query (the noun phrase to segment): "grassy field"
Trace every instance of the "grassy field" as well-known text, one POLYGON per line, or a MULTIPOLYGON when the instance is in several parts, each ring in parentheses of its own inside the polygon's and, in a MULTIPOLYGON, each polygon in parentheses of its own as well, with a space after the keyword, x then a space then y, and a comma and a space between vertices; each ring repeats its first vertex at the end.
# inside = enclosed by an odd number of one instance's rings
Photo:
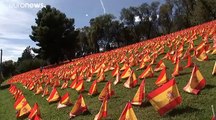
MULTIPOLYGON (((181 95, 183 100, 181 105, 180 105, 165 115, 161 117, 148 101, 146 98, 142 106, 132 106, 138 119, 143 120, 154 120, 158 119, 163 120, 173 120, 171 119, 180 120, 206 120, 211 119, 212 116, 211 105, 214 105, 216 109, 216 76, 212 76, 211 74, 216 57, 215 55, 209 55, 209 60, 204 62, 199 62, 193 58, 193 62, 198 65, 199 69, 206 80, 206 85, 204 89, 197 95, 189 94, 183 91, 183 87, 187 84, 191 74, 192 68, 187 68, 180 72, 180 75, 175 78, 181 95)), ((32 107, 37 102, 40 108, 42 120, 65 120, 69 119, 69 113, 73 106, 74 105, 57 110, 57 103, 50 104, 46 101, 46 97, 42 99, 41 95, 34 95, 33 91, 30 91, 23 88, 21 84, 16 84, 17 87, 22 90, 25 96, 29 103, 32 107)), ((105 119, 115 120, 119 118, 121 113, 127 102, 131 100, 135 94, 139 85, 131 89, 128 89, 123 86, 124 80, 121 83, 111 87, 115 90, 115 95, 111 97, 108 102, 108 117, 105 119)), ((8 89, 2 89, 0 92, 0 120, 16 120, 16 112, 13 107, 14 102, 13 96, 9 93, 8 89)), ((84 115, 80 115, 74 118, 80 120, 86 120, 93 119, 100 109, 101 103, 98 99, 98 95, 96 96, 88 96, 87 93, 92 82, 90 83, 85 82, 85 90, 82 94, 90 112, 90 113, 84 115)), ((146 79, 146 94, 158 87, 154 84, 160 72, 155 72, 154 77, 146 79)), ((58 92, 62 95, 68 91, 70 94, 70 98, 73 104, 77 100, 78 94, 76 91, 69 88, 62 90, 58 87, 58 92)), ((168 78, 171 78, 171 73, 173 72, 174 66, 170 61, 164 61, 167 68, 167 72, 168 78)), ((106 81, 110 80, 112 81, 115 79, 111 77, 111 72, 106 72, 106 81)), ((100 92, 103 88, 106 83, 106 82, 98 83, 98 91, 100 92)), ((144 70, 140 70, 136 72, 137 78, 144 70)), ((186 60, 181 60, 181 65, 184 66, 186 65, 186 60)), ((163 56, 159 56, 157 61, 163 56)), ((201 41, 197 41, 196 45, 197 44, 201 41)), ((132 68, 136 70, 136 67, 132 68)), ((142 82, 139 80, 139 84, 142 82)))

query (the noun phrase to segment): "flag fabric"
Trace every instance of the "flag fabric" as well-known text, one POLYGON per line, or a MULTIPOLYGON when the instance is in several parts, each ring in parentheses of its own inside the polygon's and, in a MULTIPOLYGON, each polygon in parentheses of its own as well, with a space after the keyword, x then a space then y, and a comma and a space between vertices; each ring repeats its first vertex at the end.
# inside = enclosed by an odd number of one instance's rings
POLYGON ((142 81, 136 93, 131 102, 131 104, 136 105, 141 105, 145 96, 145 80, 142 80, 142 81))
POLYGON ((62 84, 61 89, 66 89, 68 86, 68 80, 64 80, 66 81, 62 84))
POLYGON ((139 77, 141 79, 151 77, 153 77, 153 71, 151 66, 149 65, 143 72, 139 77))
POLYGON ((98 97, 98 98, 101 102, 106 96, 108 100, 110 97, 114 95, 114 91, 112 90, 111 85, 112 85, 110 81, 108 81, 102 90, 98 97))
POLYGON ((82 94, 80 94, 72 109, 69 114, 70 118, 74 117, 83 113, 87 111, 88 111, 88 110, 83 97, 82 94))
POLYGON ((138 82, 138 81, 134 72, 135 71, 131 71, 131 73, 127 80, 124 84, 124 87, 128 88, 132 88, 136 86, 138 82))
POLYGON ((122 79, 127 78, 130 76, 131 72, 132 71, 130 67, 128 66, 123 72, 121 75, 121 77, 122 79))
POLYGON ((31 108, 27 101, 25 101, 22 107, 17 113, 16 117, 19 118, 27 114, 31 111, 31 108))
POLYGON ((47 100, 49 103, 59 101, 60 97, 58 92, 56 88, 54 87, 49 96, 47 99, 47 100))
POLYGON ((44 90, 43 91, 42 97, 43 97, 49 94, 48 86, 45 86, 44 90))
POLYGON ((119 74, 120 70, 118 63, 115 68, 112 72, 112 76, 115 77, 117 74, 118 72, 119 74))
POLYGON ((166 68, 163 68, 163 69, 157 79, 155 83, 157 86, 161 86, 162 85, 168 81, 166 73, 166 68))
POLYGON ((165 114, 167 112, 171 110, 181 103, 182 101, 182 99, 180 95, 176 84, 175 79, 173 79, 164 84, 160 87, 151 92, 147 95, 147 97, 152 105, 155 109, 161 116, 165 114))
POLYGON ((162 70, 166 67, 163 61, 161 59, 156 66, 154 70, 154 71, 158 71, 162 70))
POLYGON ((95 80, 90 87, 88 94, 89 95, 93 95, 98 94, 97 87, 97 80, 95 80))
POLYGON ((38 85, 36 88, 36 90, 35 95, 39 94, 43 92, 43 88, 42 85, 38 85))
POLYGON ((137 118, 134 111, 130 102, 128 102, 125 107, 121 114, 121 115, 119 119, 120 120, 137 120, 137 118))
POLYGON ((190 55, 186 56, 188 57, 187 65, 183 68, 186 68, 193 67, 194 63, 193 63, 190 55))
POLYGON ((198 94, 200 90, 204 88, 206 84, 206 81, 199 70, 197 66, 193 66, 195 67, 193 68, 191 76, 188 83, 187 84, 183 89, 185 91, 189 93, 198 94))
POLYGON ((107 107, 108 99, 105 97, 103 101, 99 111, 96 115, 94 119, 95 120, 101 120, 102 118, 106 118, 107 116, 107 107))
POLYGON ((116 85, 120 82, 121 78, 120 80, 120 74, 119 71, 116 75, 116 78, 113 84, 116 85))
POLYGON ((212 71, 212 75, 216 75, 216 61, 215 63, 212 71))
POLYGON ((28 119, 33 120, 35 120, 36 115, 38 117, 40 117, 40 111, 37 103, 36 102, 30 112, 30 115, 29 113, 28 119))
POLYGON ((26 101, 26 99, 22 94, 16 101, 14 104, 15 111, 16 110, 20 110, 23 106, 23 105, 26 101))
POLYGON ((172 77, 178 76, 180 71, 182 70, 182 67, 180 67, 180 60, 178 58, 176 61, 175 69, 174 67, 174 72, 172 73, 172 77))
POLYGON ((75 87, 75 88, 77 92, 81 92, 84 91, 84 80, 82 79, 80 80, 79 80, 75 87))
POLYGON ((200 49, 202 50, 196 50, 195 53, 196 59, 199 61, 204 61, 208 60, 208 57, 204 48, 200 49))
POLYGON ((57 107, 58 109, 61 108, 65 107, 72 104, 70 100, 69 94, 67 91, 61 98, 59 102, 58 103, 57 107))

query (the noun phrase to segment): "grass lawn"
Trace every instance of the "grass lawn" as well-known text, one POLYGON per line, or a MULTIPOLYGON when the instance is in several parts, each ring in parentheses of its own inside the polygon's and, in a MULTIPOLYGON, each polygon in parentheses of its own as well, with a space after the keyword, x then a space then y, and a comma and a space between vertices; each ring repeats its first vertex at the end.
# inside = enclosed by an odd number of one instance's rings
MULTIPOLYGON (((203 62, 199 62, 193 58, 193 62, 194 62, 198 65, 199 69, 206 80, 206 85, 204 89, 197 95, 189 94, 183 91, 183 87, 187 84, 191 74, 192 68, 188 68, 181 71, 179 76, 176 77, 176 81, 182 98, 182 104, 177 107, 165 115, 161 117, 148 101, 146 98, 142 106, 132 106, 138 119, 143 120, 154 120, 158 119, 163 120, 173 120, 171 119, 180 120, 206 120, 211 119, 212 116, 211 105, 214 105, 216 109, 216 76, 212 76, 211 74, 216 57, 215 55, 208 55, 210 60, 203 62)), ((50 104, 46 101, 46 97, 42 98, 41 95, 34 95, 33 91, 30 91, 23 88, 21 84, 16 84, 17 87, 22 90, 31 107, 37 102, 39 106, 41 112, 41 116, 43 120, 65 120, 69 119, 69 113, 73 106, 74 105, 57 110, 57 103, 50 104)), ((108 101, 108 117, 105 119, 115 120, 119 118, 123 109, 128 101, 132 100, 132 99, 136 92, 142 80, 139 80, 138 85, 132 89, 128 89, 123 86, 124 81, 123 79, 121 83, 111 87, 115 90, 115 95, 111 97, 108 101)), ((16 120, 16 112, 13 106, 14 102, 13 96, 9 93, 8 89, 0 90, 0 120, 16 120)), ((87 94, 90 86, 92 82, 89 83, 85 82, 85 91, 82 93, 85 101, 90 112, 89 114, 81 115, 74 118, 80 120, 86 120, 93 119, 100 109, 101 103, 98 99, 98 95, 96 96, 88 96, 87 94)), ((160 72, 155 72, 154 77, 146 79, 146 87, 145 85, 146 94, 158 87, 154 84, 160 72)), ((61 91, 59 87, 58 90, 61 96, 68 91, 70 94, 70 98, 73 104, 77 100, 78 94, 74 89, 68 88, 61 91)), ((173 72, 174 66, 170 61, 164 61, 166 66, 168 67, 167 72, 168 78, 171 78, 171 73, 173 72)), ((106 73, 106 81, 111 80, 113 83, 114 79, 111 76, 111 71, 106 73)), ((106 82, 99 82, 98 85, 98 91, 100 92, 103 88, 106 82)), ((135 71, 137 78, 144 70, 135 71)), ((186 65, 186 60, 181 60, 181 65, 184 66, 186 65)), ((163 56, 159 56, 157 61, 163 56)), ((136 70, 136 67, 132 68, 136 70)))

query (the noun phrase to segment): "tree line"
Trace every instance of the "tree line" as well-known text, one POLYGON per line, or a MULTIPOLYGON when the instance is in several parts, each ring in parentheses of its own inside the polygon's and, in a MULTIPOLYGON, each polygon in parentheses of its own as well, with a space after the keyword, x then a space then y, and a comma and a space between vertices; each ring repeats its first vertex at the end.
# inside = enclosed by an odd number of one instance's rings
MULTIPOLYGON (((58 63, 66 60, 70 60, 77 57, 81 57, 90 54, 113 49, 124 46, 170 33, 213 20, 216 18, 216 0, 166 0, 162 3, 155 1, 149 4, 148 3, 144 3, 138 6, 132 6, 121 10, 119 18, 111 14, 106 14, 100 15, 89 20, 90 26, 86 26, 82 28, 75 29, 75 18, 69 18, 63 13, 57 9, 48 5, 37 12, 35 21, 36 25, 31 26, 33 32, 29 35, 32 41, 34 41, 38 47, 34 48, 27 47, 26 50, 31 49, 37 56, 27 53, 32 56, 28 59, 23 56, 17 61, 15 69, 19 68, 18 73, 24 72, 31 69, 41 66, 41 64, 49 64, 58 63), (20 70, 27 65, 19 64, 25 60, 30 60, 28 69, 20 70), (35 59, 38 63, 34 63, 32 68, 30 64, 35 59), (17 67, 20 65, 22 67, 17 67)), ((6 64, 12 61, 7 61, 2 64, 6 64)), ((8 71, 4 73, 12 73, 8 71)), ((23 53, 25 53, 25 49, 23 53)))

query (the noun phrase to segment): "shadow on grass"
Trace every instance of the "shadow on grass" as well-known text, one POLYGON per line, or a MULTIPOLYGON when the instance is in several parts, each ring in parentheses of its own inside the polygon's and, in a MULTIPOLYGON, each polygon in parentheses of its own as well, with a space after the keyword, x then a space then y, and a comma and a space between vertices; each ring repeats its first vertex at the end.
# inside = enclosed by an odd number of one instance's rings
POLYGON ((187 106, 183 108, 177 108, 168 113, 167 115, 171 116, 175 116, 187 113, 188 114, 199 111, 199 109, 188 106, 187 106))
POLYGON ((207 84, 204 89, 211 89, 216 87, 215 85, 211 85, 207 84))
POLYGON ((151 105, 152 104, 148 101, 146 101, 142 103, 140 107, 144 107, 142 108, 146 107, 150 107, 151 105))

